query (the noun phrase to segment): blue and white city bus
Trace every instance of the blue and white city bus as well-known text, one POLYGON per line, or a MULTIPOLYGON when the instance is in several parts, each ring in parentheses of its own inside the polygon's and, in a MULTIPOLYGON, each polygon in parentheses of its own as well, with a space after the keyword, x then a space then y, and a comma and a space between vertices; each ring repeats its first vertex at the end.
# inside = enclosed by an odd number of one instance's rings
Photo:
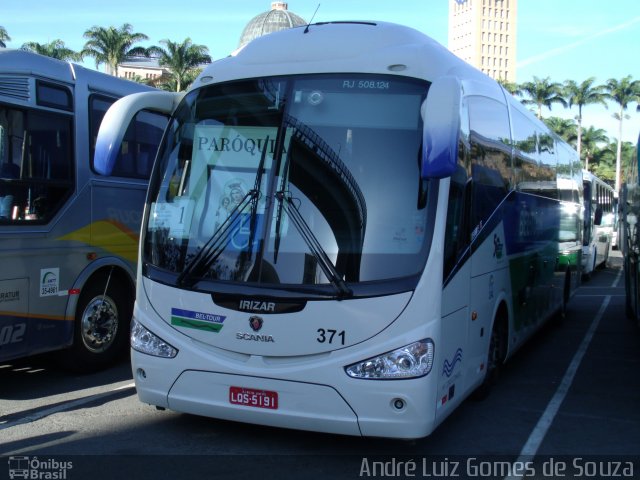
POLYGON ((498 84, 419 31, 384 22, 335 22, 290 29, 258 38, 233 55, 207 67, 184 96, 135 94, 114 103, 100 129, 96 157, 110 165, 127 122, 142 107, 172 113, 152 174, 143 221, 137 294, 132 329, 132 365, 139 399, 160 408, 251 423, 353 435, 410 438, 427 436, 470 392, 487 390, 497 370, 545 321, 564 309, 580 279, 582 173, 577 155, 498 84))
POLYGON ((142 111, 131 123, 114 165, 109 170, 93 162, 93 152, 100 123, 109 106, 124 95, 154 89, 68 63, 24 51, 0 49, 0 362, 48 351, 66 349, 63 356, 67 366, 80 370, 92 370, 108 364, 127 348, 130 317, 133 309, 139 229, 151 167, 167 118, 164 114, 142 111))
POLYGON ((583 170, 584 218, 582 265, 582 272, 585 279, 589 279, 594 270, 600 266, 606 264, 611 247, 614 228, 617 201, 613 187, 589 171, 583 170))

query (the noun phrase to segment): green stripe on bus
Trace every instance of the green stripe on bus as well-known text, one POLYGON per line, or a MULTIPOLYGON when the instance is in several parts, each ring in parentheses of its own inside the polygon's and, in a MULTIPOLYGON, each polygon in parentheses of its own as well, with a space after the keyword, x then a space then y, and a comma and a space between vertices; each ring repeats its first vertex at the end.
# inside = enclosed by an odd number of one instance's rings
POLYGON ((222 329, 223 325, 189 319, 181 317, 171 316, 171 325, 189 328, 214 332, 218 332, 222 329))

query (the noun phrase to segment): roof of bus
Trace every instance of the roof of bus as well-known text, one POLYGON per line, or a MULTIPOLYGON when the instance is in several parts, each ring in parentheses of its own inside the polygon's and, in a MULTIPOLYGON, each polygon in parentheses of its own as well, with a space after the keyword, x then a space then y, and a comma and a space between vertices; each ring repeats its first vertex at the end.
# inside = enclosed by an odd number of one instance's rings
POLYGON ((583 168, 582 170, 583 180, 585 181, 594 182, 599 184, 606 188, 608 190, 613 191, 614 189, 607 183, 599 177, 597 176, 593 173, 583 168))
POLYGON ((440 76, 451 74, 484 82, 490 79, 431 38, 415 29, 386 22, 331 22, 312 24, 308 26, 291 28, 259 37, 238 50, 230 56, 213 63, 204 70, 195 85, 200 85, 211 76, 216 83, 236 79, 292 74, 353 72, 402 75, 431 81, 440 76))
POLYGON ((117 93, 124 94, 153 89, 148 86, 86 68, 77 64, 59 60, 23 50, 9 49, 0 49, 0 74, 29 75, 52 79, 71 84, 75 83, 78 78, 86 78, 87 82, 96 87, 103 87, 107 86, 117 90, 117 93))
MULTIPOLYGON (((73 73, 68 62, 62 61, 27 51, 10 49, 0 49, 0 72, 3 73, 34 75, 50 77, 54 77, 69 83, 74 83, 73 73)), ((82 68, 74 65, 74 67, 82 68)))

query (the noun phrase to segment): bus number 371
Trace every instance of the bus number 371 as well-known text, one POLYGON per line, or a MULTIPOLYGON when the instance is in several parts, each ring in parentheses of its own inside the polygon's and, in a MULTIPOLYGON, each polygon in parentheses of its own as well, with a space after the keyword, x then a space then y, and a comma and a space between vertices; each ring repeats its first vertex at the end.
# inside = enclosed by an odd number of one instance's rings
POLYGON ((336 343, 340 341, 341 346, 345 344, 345 330, 339 332, 333 329, 325 329, 321 328, 317 330, 318 336, 316 339, 318 343, 323 343, 327 342, 331 344, 334 343, 334 339, 337 333, 336 343))

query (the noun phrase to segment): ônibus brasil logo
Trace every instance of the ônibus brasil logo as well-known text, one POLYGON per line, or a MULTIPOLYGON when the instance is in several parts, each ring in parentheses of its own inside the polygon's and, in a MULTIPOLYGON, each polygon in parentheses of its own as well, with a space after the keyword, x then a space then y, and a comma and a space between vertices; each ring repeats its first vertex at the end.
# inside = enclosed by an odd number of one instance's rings
POLYGON ((13 480, 17 478, 26 479, 51 480, 67 480, 67 472, 73 468, 72 462, 68 461, 62 461, 54 459, 41 459, 37 457, 19 456, 12 456, 8 458, 9 478, 13 480))

